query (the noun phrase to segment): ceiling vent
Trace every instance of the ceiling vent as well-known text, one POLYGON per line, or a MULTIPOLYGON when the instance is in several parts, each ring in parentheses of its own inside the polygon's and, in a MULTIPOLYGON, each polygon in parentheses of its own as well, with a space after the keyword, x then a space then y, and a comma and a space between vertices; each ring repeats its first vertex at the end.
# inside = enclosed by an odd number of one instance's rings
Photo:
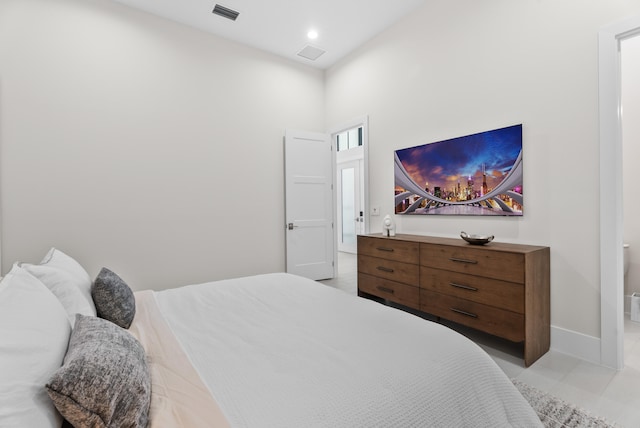
POLYGON ((239 15, 239 12, 233 10, 218 4, 216 4, 212 12, 213 13, 222 17, 235 21, 239 15))
POLYGON ((306 45, 305 47, 300 50, 297 54, 297 55, 310 60, 314 61, 326 52, 326 51, 316 47, 310 45, 306 45))

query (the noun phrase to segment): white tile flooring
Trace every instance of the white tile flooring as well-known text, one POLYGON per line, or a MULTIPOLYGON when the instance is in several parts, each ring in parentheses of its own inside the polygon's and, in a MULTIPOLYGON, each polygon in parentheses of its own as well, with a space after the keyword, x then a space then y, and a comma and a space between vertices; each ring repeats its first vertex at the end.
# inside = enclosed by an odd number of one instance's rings
MULTIPOLYGON (((522 360, 518 357, 518 349, 499 339, 469 331, 459 330, 477 342, 496 362, 510 378, 515 378, 539 389, 550 393, 570 403, 580 406, 593 415, 603 417, 609 422, 623 428, 640 428, 640 323, 632 322, 627 315, 625 322, 625 368, 620 372, 584 361, 556 351, 551 350, 528 368, 524 368, 522 360)), ((337 278, 321 282, 357 295, 357 266, 355 254, 339 253, 337 278)))

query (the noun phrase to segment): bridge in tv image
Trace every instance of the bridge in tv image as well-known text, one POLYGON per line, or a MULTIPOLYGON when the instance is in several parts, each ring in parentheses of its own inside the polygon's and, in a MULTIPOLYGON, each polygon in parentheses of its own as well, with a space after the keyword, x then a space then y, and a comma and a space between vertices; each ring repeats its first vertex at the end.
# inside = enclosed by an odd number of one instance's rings
POLYGON ((396 151, 394 162, 396 214, 433 215, 455 215, 522 216, 523 201, 522 190, 523 177, 522 156, 522 129, 520 125, 396 151), (461 170, 469 173, 456 173, 461 170))

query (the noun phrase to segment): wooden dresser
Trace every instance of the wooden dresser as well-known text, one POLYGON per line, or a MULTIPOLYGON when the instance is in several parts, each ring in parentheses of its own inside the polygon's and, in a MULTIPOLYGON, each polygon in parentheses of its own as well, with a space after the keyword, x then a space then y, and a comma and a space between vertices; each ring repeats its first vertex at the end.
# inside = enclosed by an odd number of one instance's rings
POLYGON ((492 242, 483 246, 471 245, 460 239, 398 234, 394 237, 386 237, 379 235, 358 236, 358 295, 365 297, 383 299, 503 338, 513 342, 524 342, 524 362, 527 367, 548 351, 550 343, 550 247, 492 242))

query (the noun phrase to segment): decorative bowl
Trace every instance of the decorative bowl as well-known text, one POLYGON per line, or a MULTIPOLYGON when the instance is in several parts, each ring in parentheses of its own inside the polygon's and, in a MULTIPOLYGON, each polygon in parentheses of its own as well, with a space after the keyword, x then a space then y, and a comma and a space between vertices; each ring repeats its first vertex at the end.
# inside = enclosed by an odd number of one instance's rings
POLYGON ((490 242, 494 239, 494 235, 485 235, 467 234, 467 233, 463 231, 460 235, 462 238, 470 244, 475 245, 482 245, 486 244, 490 242))

